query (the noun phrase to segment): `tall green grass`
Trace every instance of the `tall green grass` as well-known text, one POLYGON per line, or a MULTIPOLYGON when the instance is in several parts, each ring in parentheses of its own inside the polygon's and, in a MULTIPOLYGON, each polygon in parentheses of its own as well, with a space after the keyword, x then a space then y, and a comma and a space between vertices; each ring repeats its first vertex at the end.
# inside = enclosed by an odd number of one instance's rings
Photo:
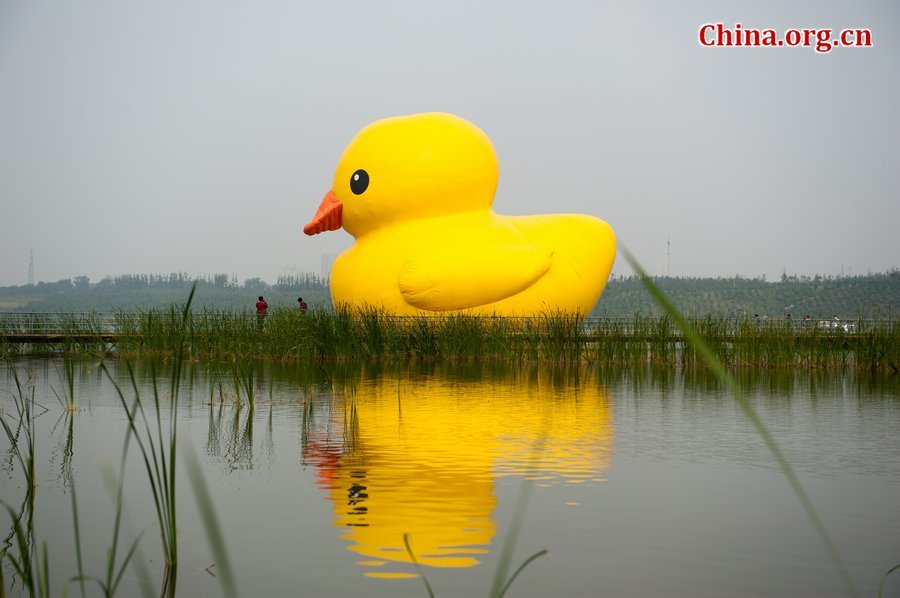
MULTIPOLYGON (((164 416, 155 367, 151 365, 154 410, 151 416, 146 410, 130 363, 126 363, 130 383, 135 395, 132 402, 127 401, 125 393, 105 364, 100 367, 113 384, 129 420, 117 479, 111 472, 105 476, 116 505, 111 543, 106 552, 106 567, 103 575, 88 575, 84 571, 76 488, 73 476, 67 476, 66 481, 70 492, 77 572, 70 580, 78 583, 81 595, 85 596, 85 581, 95 582, 104 597, 116 596, 128 566, 133 565, 139 572, 138 579, 149 581, 146 566, 140 559, 134 559, 140 538, 134 540, 121 556, 119 550, 124 502, 123 491, 128 449, 133 440, 139 446, 154 499, 165 565, 161 596, 172 598, 176 593, 178 559, 177 554, 176 478, 177 416, 178 395, 182 376, 184 352, 177 347, 172 367, 170 416, 167 427, 163 425, 164 416)), ((35 462, 35 411, 34 388, 28 389, 21 383, 16 366, 11 361, 10 368, 16 389, 13 397, 18 421, 11 425, 0 411, 0 422, 27 482, 23 508, 18 512, 6 506, 12 521, 12 531, 0 549, 0 598, 6 595, 6 581, 3 576, 3 561, 10 563, 17 579, 30 597, 50 597, 49 557, 46 541, 38 552, 34 536, 34 513, 36 481, 35 462)), ((190 479, 211 547, 217 558, 219 576, 225 596, 238 596, 226 548, 210 496, 195 456, 189 452, 187 459, 190 479)), ((74 402, 74 366, 68 358, 64 363, 67 400, 59 400, 71 421, 74 402)), ((184 325, 187 329, 187 319, 192 293, 183 311, 184 325)), ((143 582, 141 588, 146 597, 156 593, 143 582)), ((63 587, 63 595, 67 595, 69 587, 63 587)), ((183 339, 175 337, 174 342, 181 343, 183 339)))
MULTIPOLYGON (((636 314, 633 318, 583 320, 575 314, 547 313, 528 318, 479 316, 460 314, 412 317, 395 317, 378 308, 355 309, 345 306, 302 313, 291 309, 273 309, 261 324, 254 315, 234 311, 188 310, 174 306, 116 314, 116 326, 119 332, 116 348, 120 355, 172 359, 179 351, 185 360, 235 359, 237 377, 242 378, 240 362, 250 359, 351 361, 356 360, 402 361, 412 359, 465 361, 470 360, 501 360, 513 362, 578 362, 621 365, 650 364, 672 367, 702 366, 705 362, 668 316, 652 317, 636 314)), ((900 320, 853 321, 851 331, 807 321, 738 319, 707 316, 691 319, 691 324, 722 363, 730 368, 853 368, 897 373, 900 362, 900 320)), ((108 354, 111 344, 84 341, 95 328, 89 319, 61 319, 73 340, 61 345, 66 354, 108 354)), ((0 349, 10 355, 24 350, 18 343, 0 343, 0 349)))
MULTIPOLYGON (((484 317, 460 314, 428 317, 394 317, 376 309, 363 311, 340 307, 334 310, 317 310, 302 314, 292 310, 274 310, 259 328, 254 318, 239 314, 203 312, 190 315, 188 327, 174 318, 171 312, 150 312, 131 322, 132 327, 120 343, 121 352, 169 356, 174 338, 183 338, 189 359, 232 357, 273 359, 348 360, 502 360, 516 362, 579 362, 622 365, 647 364, 681 367, 703 365, 704 360, 674 325, 670 316, 648 317, 639 315, 627 320, 595 320, 584 323, 579 317, 566 314, 545 314, 530 318, 484 317)), ((857 322, 854 332, 821 328, 812 322, 738 320, 708 316, 691 322, 719 359, 728 367, 799 368, 854 368, 894 372, 900 362, 900 323, 895 321, 857 322)))
POLYGON ((3 413, 0 413, 0 423, 10 443, 12 451, 26 480, 26 496, 33 501, 33 496, 37 483, 35 468, 35 419, 38 406, 35 400, 35 390, 33 386, 29 390, 22 382, 15 368, 11 368, 15 389, 13 395, 13 401, 16 418, 12 425, 3 413))
POLYGON ((125 398, 125 393, 108 369, 104 366, 104 370, 113 384, 127 417, 128 425, 128 438, 133 438, 139 447, 152 493, 160 530, 166 574, 166 583, 177 575, 177 517, 175 496, 177 436, 176 418, 177 396, 177 384, 173 389, 168 427, 164 430, 163 425, 164 417, 155 376, 153 380, 154 410, 149 416, 140 396, 133 368, 126 363, 131 384, 135 398, 130 402, 125 398))
MULTIPOLYGON (((23 526, 21 514, 17 513, 11 507, 6 506, 13 523, 13 530, 18 554, 12 553, 5 548, 0 553, 0 557, 4 557, 13 566, 14 572, 31 598, 47 598, 51 597, 49 578, 49 560, 46 542, 42 543, 40 553, 37 552, 32 535, 32 523, 29 519, 23 526)), ((4 595, 2 567, 0 567, 0 595, 4 595)))
MULTIPOLYGON (((4 413, 0 413, 0 423, 10 443, 12 453, 25 479, 25 494, 21 508, 18 512, 8 505, 4 505, 12 520, 12 530, 0 549, 0 577, 2 577, 2 560, 9 561, 29 596, 42 598, 50 595, 47 547, 45 542, 39 552, 34 539, 34 519, 35 497, 37 485, 35 447, 35 429, 36 407, 34 387, 27 389, 13 368, 15 421, 11 424, 4 413), (11 552, 13 538, 18 552, 11 552)), ((0 582, 0 596, 5 592, 5 586, 0 582)))
POLYGON ((164 588, 174 588, 178 565, 176 481, 177 427, 177 413, 182 372, 185 355, 185 347, 191 340, 193 333, 193 323, 189 315, 195 289, 192 290, 179 318, 175 319, 176 311, 173 306, 168 312, 170 324, 164 339, 173 355, 173 363, 170 386, 169 420, 167 430, 162 429, 164 417, 154 364, 152 365, 153 397, 154 414, 149 417, 143 405, 131 363, 126 363, 135 398, 131 404, 127 401, 120 385, 104 366, 104 370, 114 386, 128 420, 128 430, 140 449, 153 496, 159 525, 166 571, 164 588))

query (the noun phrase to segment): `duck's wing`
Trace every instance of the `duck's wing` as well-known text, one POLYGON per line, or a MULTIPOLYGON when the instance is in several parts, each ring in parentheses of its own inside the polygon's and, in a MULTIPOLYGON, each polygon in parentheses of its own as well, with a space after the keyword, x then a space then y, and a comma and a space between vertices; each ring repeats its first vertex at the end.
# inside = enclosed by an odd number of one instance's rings
POLYGON ((409 260, 401 267, 398 277, 399 288, 404 301, 417 308, 432 311, 443 311, 467 309, 493 303, 519 293, 533 284, 545 274, 551 265, 553 249, 532 245, 488 246, 480 244, 470 245, 453 249, 424 253, 409 260))

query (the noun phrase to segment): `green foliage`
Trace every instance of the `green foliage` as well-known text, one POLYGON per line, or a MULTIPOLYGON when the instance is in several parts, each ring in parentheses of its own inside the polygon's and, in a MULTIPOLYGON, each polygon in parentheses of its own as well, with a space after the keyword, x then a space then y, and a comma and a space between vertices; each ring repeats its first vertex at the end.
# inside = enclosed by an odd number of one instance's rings
POLYGON ((166 571, 163 595, 168 587, 173 595, 178 564, 177 551, 176 478, 177 430, 177 413, 181 375, 185 357, 184 346, 192 336, 190 310, 195 294, 196 286, 192 286, 186 303, 179 314, 173 305, 166 313, 174 329, 179 333, 165 338, 173 363, 170 388, 171 408, 168 429, 164 432, 160 394, 156 384, 155 365, 151 368, 153 372, 154 404, 156 431, 152 431, 153 418, 148 417, 139 393, 132 365, 127 363, 131 386, 134 391, 134 401, 130 406, 120 386, 103 363, 101 367, 113 384, 127 416, 129 426, 125 444, 133 437, 141 452, 154 500, 159 525, 166 571), (140 429, 138 415, 144 424, 140 429))
POLYGON ((264 295, 270 306, 296 306, 298 297, 302 296, 310 307, 330 306, 331 302, 327 284, 314 274, 279 277, 275 284, 268 284, 257 278, 250 278, 240 285, 234 278, 224 274, 218 274, 204 278, 192 278, 183 273, 166 275, 129 275, 106 278, 92 285, 84 276, 74 280, 65 279, 54 283, 41 283, 17 287, 0 287, 0 311, 27 312, 106 312, 164 307, 174 304, 182 304, 189 291, 196 286, 193 309, 203 309, 251 311, 259 295, 264 295))
MULTIPOLYGON (((32 526, 27 522, 28 529, 23 529, 21 518, 14 510, 7 506, 7 510, 12 520, 18 555, 8 552, 0 552, 0 556, 4 557, 12 566, 16 576, 21 582, 28 595, 33 598, 47 598, 51 596, 49 581, 49 568, 47 548, 47 542, 42 543, 40 554, 37 554, 37 550, 30 536, 32 526)), ((0 595, 4 592, 4 588, 0 584, 0 595)))
MULTIPOLYGON (((174 309, 145 311, 138 314, 120 314, 117 319, 121 335, 119 345, 121 354, 171 356, 174 347, 184 346, 189 357, 223 359, 240 365, 242 358, 355 360, 392 360, 412 358, 463 360, 485 359, 504 359, 546 361, 576 361, 582 358, 585 338, 579 317, 560 313, 532 318, 510 318, 455 315, 440 317, 395 317, 378 310, 356 310, 339 305, 336 310, 320 309, 303 313, 293 309, 273 309, 261 323, 256 316, 232 312, 214 312, 206 310, 190 313, 183 321, 174 309)), ((235 386, 247 390, 239 381, 247 378, 242 373, 246 365, 232 366, 235 386)))
MULTIPOLYGON (((124 357, 137 356, 171 358, 181 353, 189 360, 208 359, 225 363, 237 395, 253 404, 254 392, 247 382, 254 366, 249 360, 397 361, 411 359, 482 361, 624 364, 649 364, 687 367, 704 363, 692 345, 688 344, 669 316, 638 315, 620 319, 586 319, 560 312, 532 317, 488 317, 463 315, 406 317, 391 316, 378 309, 360 310, 343 307, 302 311, 291 308, 275 308, 264 318, 238 311, 183 310, 174 307, 116 313, 114 343, 85 341, 96 325, 91 320, 81 321, 61 315, 51 323, 55 333, 63 335, 59 343, 28 345, 26 340, 0 344, 0 355, 13 355, 28 351, 62 351, 64 355, 105 355, 115 350, 124 357)), ((896 372, 900 363, 900 319, 834 321, 740 318, 707 315, 689 319, 700 335, 729 368, 857 368, 896 372)), ((6 333, 21 333, 19 327, 6 333)))
MULTIPOLYGON (((332 305, 327 282, 315 275, 283 276, 270 285, 254 277, 241 283, 227 274, 217 274, 203 278, 191 278, 185 274, 153 275, 142 274, 106 278, 93 284, 84 277, 34 285, 0 287, 0 311, 29 312, 105 312, 163 307, 181 302, 196 282, 194 309, 230 310, 251 313, 257 296, 264 295, 270 306, 295 308, 299 297, 303 297, 312 309, 332 305)), ((832 277, 783 276, 779 282, 769 282, 762 278, 684 278, 658 277, 653 280, 683 314, 696 318, 705 315, 779 318, 791 313, 796 320, 808 314, 814 319, 829 318, 835 314, 844 319, 897 316, 900 311, 900 270, 894 269, 887 272, 860 276, 832 277)), ((660 317, 663 313, 636 276, 611 278, 600 300, 591 313, 590 317, 630 317, 636 312, 660 317)))
MULTIPOLYGON (((797 320, 809 314, 813 319, 829 318, 835 315, 847 319, 897 316, 900 311, 900 270, 894 269, 886 273, 847 277, 784 277, 778 282, 768 282, 762 278, 684 278, 656 277, 651 279, 681 313, 694 318, 707 315, 739 317, 752 317, 758 314, 763 317, 780 318, 790 314, 797 320)), ((626 317, 636 312, 659 316, 665 313, 642 284, 638 276, 611 278, 600 300, 590 315, 594 317, 626 317)))

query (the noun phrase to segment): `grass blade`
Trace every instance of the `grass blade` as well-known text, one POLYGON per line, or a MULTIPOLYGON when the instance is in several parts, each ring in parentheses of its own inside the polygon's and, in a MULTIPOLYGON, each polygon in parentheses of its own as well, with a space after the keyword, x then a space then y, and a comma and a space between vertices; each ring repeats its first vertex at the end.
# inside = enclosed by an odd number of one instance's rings
MULTIPOLYGON (((521 565, 516 570, 511 577, 507 577, 519 532, 523 525, 524 517, 534 484, 534 480, 526 476, 522 483, 510 521, 509 529, 504 539, 497 568, 494 577, 490 593, 490 598, 499 598, 503 596, 516 576, 531 562, 547 550, 542 551, 531 556, 521 565)), ((531 460, 530 470, 535 471, 546 440, 546 433, 542 433, 536 442, 531 460)))
POLYGON ((217 564, 223 593, 229 598, 237 598, 238 594, 231 564, 227 551, 224 538, 203 473, 202 466, 194 450, 186 450, 183 455, 188 474, 197 503, 198 510, 203 520, 204 526, 209 544, 217 564))
POLYGON ((548 554, 548 550, 544 549, 532 555, 522 563, 510 577, 499 593, 497 598, 502 598, 521 571, 525 569, 531 562, 544 555, 548 554))
POLYGON ((894 566, 885 573, 882 578, 879 585, 878 594, 878 598, 882 598, 883 594, 884 584, 888 576, 895 571, 900 570, 900 562, 894 566))
POLYGON ((82 550, 79 523, 78 511, 76 495, 76 491, 74 478, 70 482, 71 503, 74 533, 77 570, 77 580, 78 578, 82 598, 85 596, 85 588, 84 584, 85 576, 83 567, 82 550))
POLYGON ((507 576, 520 529, 523 525, 524 516, 533 486, 532 480, 524 479, 522 484, 511 519, 508 531, 504 539, 497 568, 494 576, 490 594, 491 598, 498 598, 502 596, 511 581, 507 576))
POLYGON ((418 562, 411 547, 408 533, 404 533, 403 538, 406 549, 415 567, 423 581, 429 596, 429 598, 434 598, 434 593, 421 566, 418 562))
POLYGON ((856 597, 858 593, 837 549, 799 479, 782 451, 756 411, 744 395, 737 381, 726 371, 724 366, 712 350, 646 273, 633 255, 626 248, 622 247, 622 252, 629 264, 638 275, 653 298, 672 319, 687 340, 701 355, 714 374, 729 391, 760 436, 778 464, 819 536, 850 595, 856 597))

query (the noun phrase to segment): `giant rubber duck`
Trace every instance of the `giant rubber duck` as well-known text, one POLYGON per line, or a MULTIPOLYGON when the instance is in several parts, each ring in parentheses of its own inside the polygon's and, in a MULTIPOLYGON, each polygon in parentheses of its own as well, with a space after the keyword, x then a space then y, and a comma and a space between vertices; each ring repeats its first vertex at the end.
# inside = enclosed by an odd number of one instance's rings
MULTIPOLYGON (((615 236, 609 224, 593 216, 573 214, 521 216, 501 216, 491 209, 498 182, 498 162, 492 143, 484 132, 461 117, 444 113, 426 113, 381 119, 363 128, 351 141, 338 162, 332 185, 311 221, 302 230, 308 235, 344 228, 356 242, 336 259, 329 279, 333 303, 362 308, 375 308, 396 315, 433 315, 459 313, 526 316, 561 312, 586 315, 600 298, 615 258, 615 236)), ((549 206, 558 202, 557 198, 547 197, 549 206)))

